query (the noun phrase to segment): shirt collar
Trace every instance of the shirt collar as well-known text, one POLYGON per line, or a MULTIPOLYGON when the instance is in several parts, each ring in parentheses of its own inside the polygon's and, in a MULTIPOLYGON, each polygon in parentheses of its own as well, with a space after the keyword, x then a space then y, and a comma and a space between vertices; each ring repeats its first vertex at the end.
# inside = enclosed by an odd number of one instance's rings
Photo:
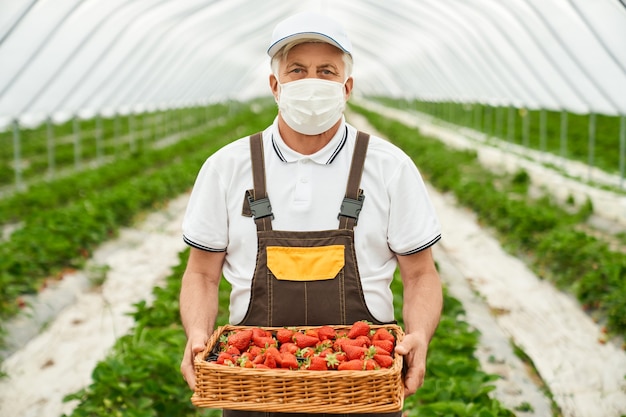
POLYGON ((289 163, 298 161, 304 158, 307 158, 321 165, 332 163, 341 150, 345 145, 347 139, 348 131, 344 116, 342 116, 341 123, 335 135, 326 146, 317 152, 311 155, 303 155, 295 151, 286 145, 280 135, 276 118, 273 126, 271 139, 273 148, 275 153, 281 161, 289 163))

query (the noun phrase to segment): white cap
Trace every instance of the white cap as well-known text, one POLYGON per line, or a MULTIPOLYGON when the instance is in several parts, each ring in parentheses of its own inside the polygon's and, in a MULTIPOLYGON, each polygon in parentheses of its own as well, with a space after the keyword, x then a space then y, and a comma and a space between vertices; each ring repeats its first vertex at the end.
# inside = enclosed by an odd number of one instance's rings
POLYGON ((334 45, 348 54, 352 54, 352 46, 347 34, 343 27, 336 21, 325 15, 313 12, 303 12, 292 16, 284 20, 278 24, 273 31, 271 44, 267 51, 268 55, 272 57, 286 44, 292 41, 300 39, 313 39, 322 41, 334 45))

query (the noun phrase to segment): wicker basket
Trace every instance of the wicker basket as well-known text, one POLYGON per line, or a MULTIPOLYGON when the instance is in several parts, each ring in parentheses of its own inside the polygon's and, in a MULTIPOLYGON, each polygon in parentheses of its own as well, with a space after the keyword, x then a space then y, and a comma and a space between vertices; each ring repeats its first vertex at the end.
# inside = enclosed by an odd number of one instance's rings
MULTIPOLYGON (((218 328, 210 338, 205 351, 195 356, 196 388, 191 400, 193 404, 199 407, 255 411, 301 413, 379 413, 400 411, 403 406, 404 393, 402 377, 402 356, 395 354, 392 367, 385 369, 362 371, 324 371, 269 369, 255 369, 224 366, 204 360, 218 342, 221 335, 229 331, 247 327, 226 325, 218 328)), ((405 335, 398 325, 372 325, 371 328, 385 327, 394 333, 398 342, 405 335)), ((280 327, 260 327, 265 330, 276 331, 280 327)), ((337 330, 347 329, 351 326, 332 326, 337 330)), ((301 331, 312 327, 296 327, 301 331)))

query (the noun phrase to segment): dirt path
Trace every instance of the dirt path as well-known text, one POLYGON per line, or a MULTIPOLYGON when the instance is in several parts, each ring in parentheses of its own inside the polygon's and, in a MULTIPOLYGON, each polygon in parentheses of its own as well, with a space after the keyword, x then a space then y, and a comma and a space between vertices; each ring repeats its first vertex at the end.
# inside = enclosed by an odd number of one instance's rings
POLYGON ((75 404, 62 402, 63 397, 90 384, 92 370, 98 362, 106 357, 108 351, 117 339, 127 333, 134 321, 127 313, 134 311, 133 304, 143 300, 150 300, 153 287, 161 282, 178 262, 178 254, 184 247, 180 232, 180 226, 187 200, 187 194, 173 201, 164 210, 151 214, 134 228, 122 230, 118 238, 103 245, 94 255, 94 264, 108 266, 106 281, 97 291, 90 290, 83 273, 67 278, 67 282, 56 286, 41 294, 34 308, 39 312, 32 320, 22 319, 21 324, 12 326, 16 339, 28 338, 33 331, 37 334, 3 362, 3 370, 8 374, 8 378, 0 380, 0 416, 39 417, 57 417, 64 413, 70 413, 75 404), (70 301, 65 306, 59 303, 70 301), (39 330, 46 321, 50 322, 39 330))

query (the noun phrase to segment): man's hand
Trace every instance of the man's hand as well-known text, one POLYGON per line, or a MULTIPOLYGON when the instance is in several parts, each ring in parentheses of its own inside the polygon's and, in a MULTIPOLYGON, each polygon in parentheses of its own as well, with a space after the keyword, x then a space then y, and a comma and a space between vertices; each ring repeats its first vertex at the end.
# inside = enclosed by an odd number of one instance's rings
POLYGON ((195 337, 190 337, 187 342, 180 368, 183 377, 189 386, 191 390, 195 390, 196 379, 195 377, 194 358, 196 354, 201 352, 206 348, 206 344, 208 340, 208 336, 197 336, 195 337))
POLYGON ((402 341, 398 342, 395 349, 396 353, 404 356, 404 360, 406 364, 406 374, 404 378, 404 394, 405 398, 415 393, 419 387, 421 387, 424 381, 428 342, 424 341, 423 338, 416 334, 406 334, 402 341))

